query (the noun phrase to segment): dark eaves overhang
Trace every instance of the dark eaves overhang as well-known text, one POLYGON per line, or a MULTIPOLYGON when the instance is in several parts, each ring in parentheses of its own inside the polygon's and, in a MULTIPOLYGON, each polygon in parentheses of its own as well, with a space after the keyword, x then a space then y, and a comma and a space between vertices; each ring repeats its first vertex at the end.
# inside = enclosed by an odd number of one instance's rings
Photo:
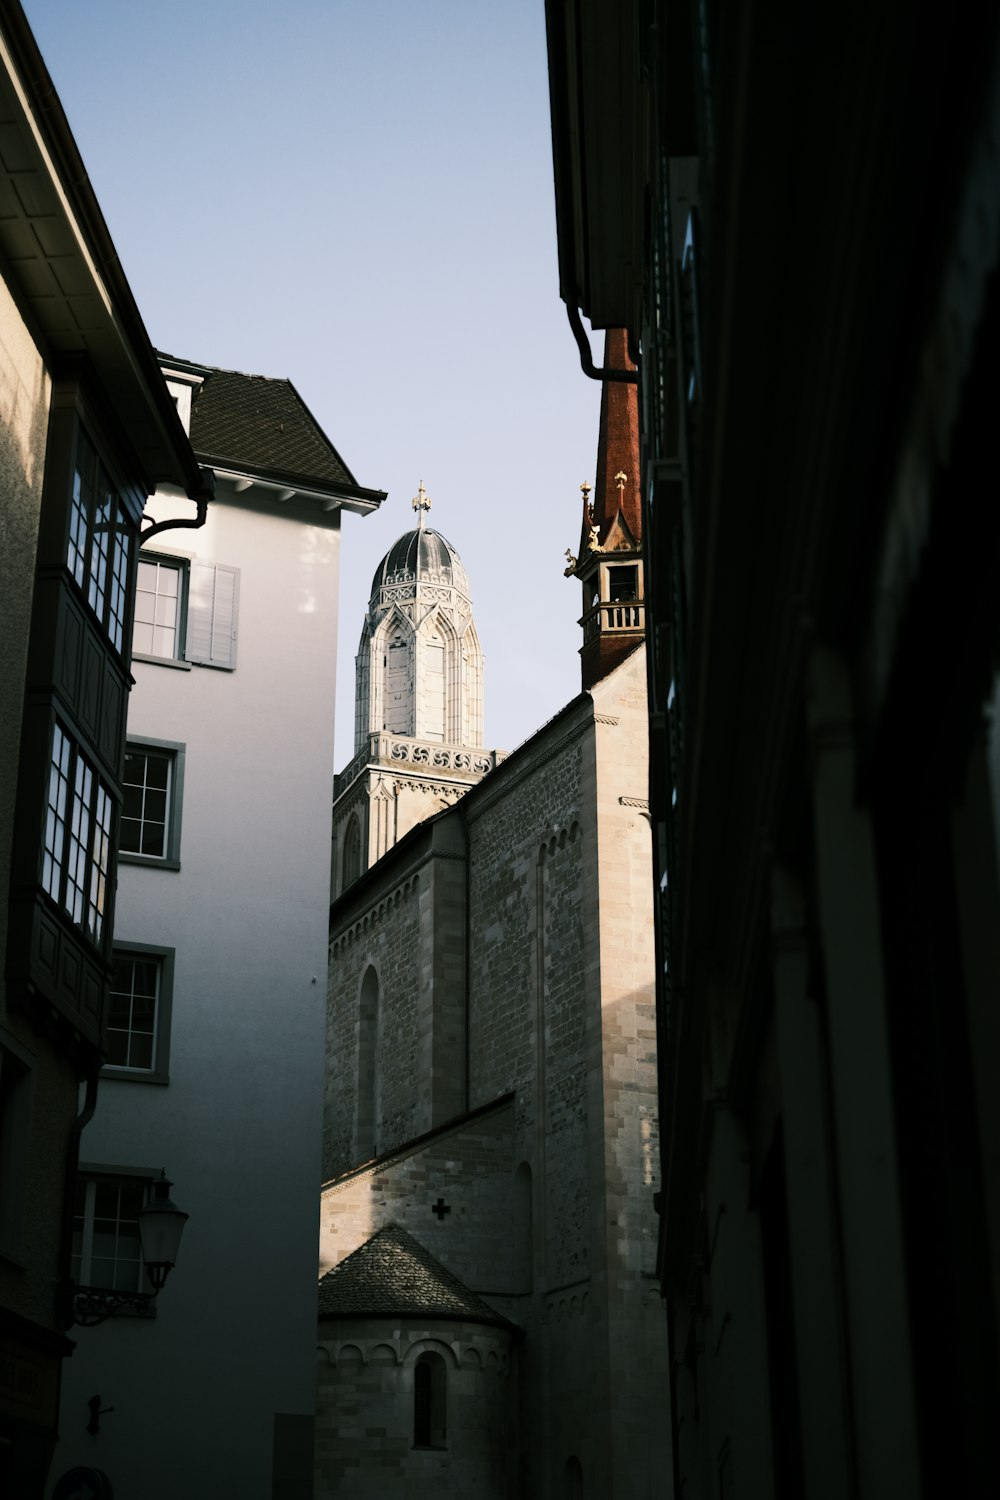
POLYGON ((546 14, 560 290, 572 318, 582 310, 594 328, 627 327, 634 342, 639 328, 643 274, 644 94, 638 62, 638 18, 635 0, 546 0, 546 14))
POLYGON ((93 370, 130 440, 148 493, 161 484, 175 485, 193 498, 205 499, 207 482, 181 424, 56 91, 20 5, 13 0, 0 0, 0 253, 5 274, 54 364, 63 358, 86 361, 93 370))
POLYGON ((212 469, 218 479, 232 481, 240 490, 256 485, 279 492, 278 499, 290 500, 296 498, 308 501, 318 501, 324 510, 344 509, 363 514, 377 509, 385 499, 387 492, 368 489, 357 485, 350 485, 324 478, 317 478, 278 469, 242 465, 224 457, 200 452, 196 453, 200 463, 212 469))

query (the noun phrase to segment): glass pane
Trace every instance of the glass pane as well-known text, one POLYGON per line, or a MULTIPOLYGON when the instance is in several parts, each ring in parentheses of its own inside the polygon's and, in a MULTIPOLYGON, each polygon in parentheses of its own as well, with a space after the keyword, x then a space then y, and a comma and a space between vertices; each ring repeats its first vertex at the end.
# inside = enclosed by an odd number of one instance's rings
POLYGON ((155 1000, 149 996, 136 994, 132 1008, 132 1028, 134 1032, 152 1033, 155 1010, 155 1000))
POLYGON ((137 960, 133 965, 134 978, 133 985, 136 995, 155 996, 157 985, 157 973, 158 965, 155 960, 137 960))
POLYGON ((126 1066, 128 1054, 128 1031, 114 1030, 109 1026, 107 1064, 114 1066, 126 1066))
POLYGON ((152 593, 156 592, 158 565, 140 560, 138 567, 138 588, 152 593))
POLYGON ((174 631, 172 627, 160 626, 156 625, 153 630, 153 654, 164 657, 172 657, 174 653, 174 631))
POLYGON ((152 856, 162 856, 164 852, 164 827, 162 823, 145 823, 142 828, 141 847, 141 853, 152 856))
POLYGON ((129 1065, 135 1068, 139 1068, 148 1070, 152 1068, 153 1054, 153 1038, 151 1034, 133 1034, 129 1051, 129 1065))
POLYGON ((166 804, 166 794, 163 790, 148 788, 146 794, 144 808, 144 818, 148 821, 154 821, 161 824, 165 822, 166 804))
POLYGON ((163 789, 167 787, 168 773, 168 763, 166 758, 161 756, 149 756, 147 760, 146 773, 147 786, 163 789))
POLYGON ((126 783, 124 791, 123 812, 124 817, 139 819, 142 813, 142 788, 126 783))
POLYGON ((155 624, 173 628, 176 622, 176 598, 159 596, 156 601, 155 624))
POLYGON ((126 852, 138 852, 139 848, 141 824, 138 819, 123 818, 120 827, 120 849, 126 852))
POLYGON ((136 594, 135 609, 135 620, 137 624, 142 623, 149 624, 153 622, 155 611, 155 596, 139 589, 136 594))
POLYGON ((151 624, 137 622, 134 627, 133 636, 133 650, 137 653, 147 655, 153 654, 153 628, 151 624))
POLYGON ((127 994, 112 992, 109 1001, 108 1022, 109 1028, 119 1029, 127 1029, 129 1025, 131 1012, 131 997, 127 994))

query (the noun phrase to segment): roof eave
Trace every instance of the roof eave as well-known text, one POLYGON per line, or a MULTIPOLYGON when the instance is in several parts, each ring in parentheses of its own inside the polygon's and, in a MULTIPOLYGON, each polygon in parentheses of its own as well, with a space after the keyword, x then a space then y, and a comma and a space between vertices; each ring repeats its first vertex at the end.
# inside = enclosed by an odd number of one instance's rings
POLYGON ((86 357, 119 414, 150 492, 158 483, 175 485, 194 497, 204 485, 200 468, 159 369, 159 365, 65 115, 23 10, 14 0, 5 0, 0 13, 0 102, 8 106, 12 120, 21 125, 18 176, 21 181, 35 177, 41 193, 49 192, 44 208, 46 235, 44 244, 34 232, 39 206, 24 207, 17 193, 7 194, 8 209, 0 222, 0 246, 6 261, 5 270, 54 361, 61 356, 86 357))
POLYGON ((546 0, 546 13, 560 294, 569 307, 582 309, 594 328, 623 327, 637 333, 642 287, 644 145, 641 125, 644 103, 636 56, 638 24, 634 0, 623 0, 619 5, 576 4, 571 0, 546 0))

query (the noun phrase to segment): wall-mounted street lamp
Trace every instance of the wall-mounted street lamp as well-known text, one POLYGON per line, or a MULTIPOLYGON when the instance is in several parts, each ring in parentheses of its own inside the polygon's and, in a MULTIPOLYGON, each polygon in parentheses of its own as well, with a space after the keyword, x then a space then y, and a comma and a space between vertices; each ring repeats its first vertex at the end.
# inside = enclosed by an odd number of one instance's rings
POLYGON ((94 1326, 125 1310, 141 1313, 148 1311, 175 1263, 183 1228, 189 1216, 172 1202, 168 1194, 172 1184, 162 1171, 160 1178, 154 1182, 152 1199, 137 1215, 140 1246, 145 1273, 153 1288, 152 1292, 80 1287, 71 1282, 68 1292, 68 1326, 94 1326))

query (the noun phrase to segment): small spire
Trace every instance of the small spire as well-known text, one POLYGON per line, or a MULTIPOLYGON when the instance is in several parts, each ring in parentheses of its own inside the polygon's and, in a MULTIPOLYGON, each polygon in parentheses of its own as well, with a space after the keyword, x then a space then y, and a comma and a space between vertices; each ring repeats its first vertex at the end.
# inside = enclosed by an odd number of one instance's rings
POLYGON ((424 526, 425 514, 431 507, 431 499, 426 493, 423 481, 421 480, 418 487, 418 494, 411 500, 412 508, 418 515, 418 525, 421 530, 424 526))

